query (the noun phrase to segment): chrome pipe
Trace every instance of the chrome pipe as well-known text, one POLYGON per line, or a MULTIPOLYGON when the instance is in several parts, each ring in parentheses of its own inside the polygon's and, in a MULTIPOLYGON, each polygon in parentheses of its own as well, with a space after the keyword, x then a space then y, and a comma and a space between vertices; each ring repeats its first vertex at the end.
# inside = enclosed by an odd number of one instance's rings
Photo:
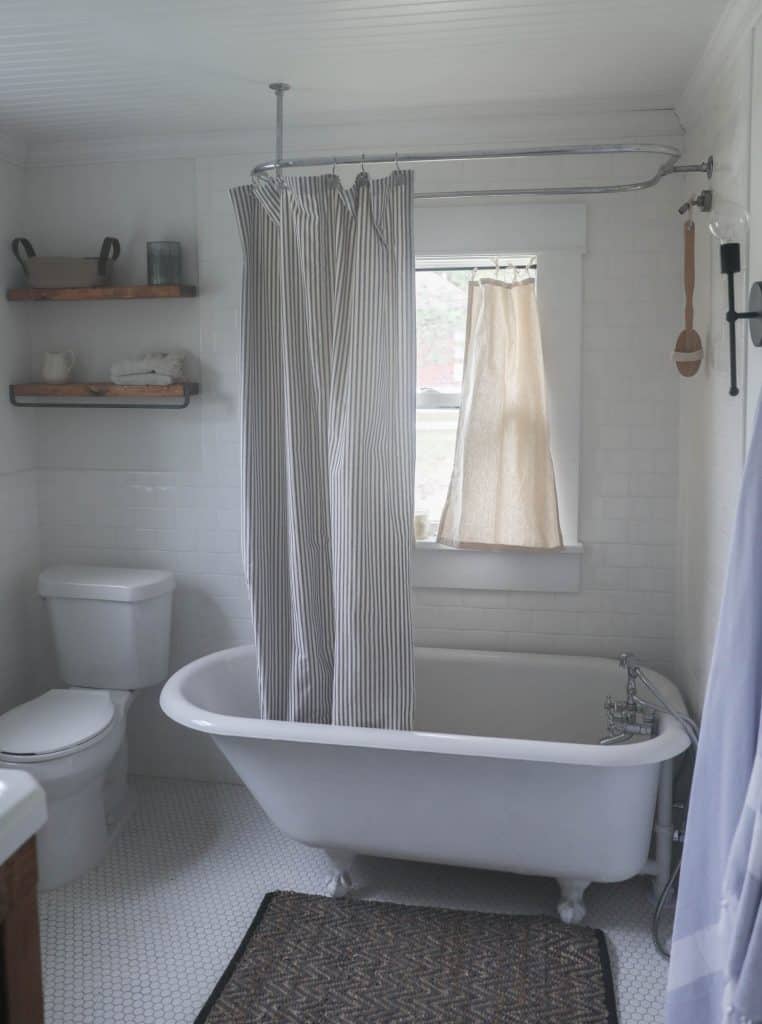
POLYGON ((428 151, 407 153, 357 154, 338 156, 317 156, 283 159, 283 95, 290 87, 287 83, 277 82, 269 84, 276 97, 276 137, 275 160, 258 164, 251 171, 252 182, 274 171, 279 180, 287 169, 330 167, 353 165, 385 164, 453 162, 476 160, 496 160, 561 156, 585 156, 639 154, 653 155, 665 158, 652 177, 622 184, 535 187, 525 188, 497 188, 418 192, 414 198, 421 200, 445 200, 493 197, 579 196, 597 194, 615 194, 644 190, 652 187, 668 174, 698 172, 711 177, 713 169, 713 157, 700 164, 679 166, 680 150, 664 144, 631 143, 578 144, 480 149, 461 151, 428 151))
POLYGON ((663 761, 660 767, 654 830, 655 834, 654 849, 656 868, 654 883, 654 892, 656 899, 660 896, 667 884, 672 870, 672 850, 674 826, 673 821, 673 761, 663 761))
MULTIPOLYGON (((667 157, 651 177, 637 181, 608 185, 587 185, 476 189, 417 192, 415 198, 421 200, 441 199, 445 200, 490 197, 500 198, 513 197, 564 196, 601 194, 616 194, 643 190, 653 187, 665 176, 675 171, 680 155, 680 151, 671 146, 647 144, 620 144, 619 143, 531 147, 488 150, 428 152, 401 154, 354 155, 280 159, 255 165, 251 173, 253 181, 275 171, 278 175, 285 169, 346 166, 351 165, 451 162, 475 160, 497 160, 565 156, 621 155, 634 154, 657 155, 667 157)), ((696 165, 696 169, 702 168, 706 165, 696 165)))
POLYGON ((256 177, 278 169, 354 165, 386 163, 390 164, 448 162, 463 160, 481 160, 527 158, 550 156, 633 154, 653 154, 667 157, 666 165, 674 166, 681 154, 675 147, 660 144, 620 143, 581 144, 483 149, 463 151, 427 151, 407 153, 356 154, 340 156, 314 156, 284 160, 278 159, 256 165, 251 172, 256 177))
POLYGON ((487 197, 503 197, 576 196, 599 194, 618 194, 649 189, 659 183, 664 176, 673 173, 680 153, 672 147, 626 145, 620 146, 614 144, 597 147, 559 147, 557 152, 539 152, 531 155, 586 155, 620 153, 655 153, 668 156, 653 175, 649 178, 632 182, 609 185, 549 186, 530 188, 498 188, 475 190, 458 190, 442 192, 421 192, 415 194, 415 198, 423 200, 436 199, 453 199, 487 197))

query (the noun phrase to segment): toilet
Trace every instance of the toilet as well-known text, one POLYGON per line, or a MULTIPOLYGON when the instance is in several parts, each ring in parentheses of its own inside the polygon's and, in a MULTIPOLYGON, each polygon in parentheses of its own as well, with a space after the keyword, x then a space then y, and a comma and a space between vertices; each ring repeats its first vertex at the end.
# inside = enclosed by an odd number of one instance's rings
POLYGON ((60 679, 66 688, 54 688, 0 716, 0 768, 21 768, 33 775, 47 793, 48 821, 36 838, 40 889, 53 889, 82 875, 101 860, 128 810, 126 716, 136 690, 163 684, 168 674, 172 598, 175 582, 172 572, 101 567, 59 566, 46 569, 39 576, 39 591, 48 608, 60 679))

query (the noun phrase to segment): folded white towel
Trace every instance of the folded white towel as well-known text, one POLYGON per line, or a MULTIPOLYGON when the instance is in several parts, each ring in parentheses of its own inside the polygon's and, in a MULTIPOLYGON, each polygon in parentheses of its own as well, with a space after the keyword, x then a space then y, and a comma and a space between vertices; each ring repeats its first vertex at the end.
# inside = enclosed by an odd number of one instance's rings
POLYGON ((176 382, 177 378, 166 374, 150 372, 149 373, 117 374, 112 374, 111 381, 117 385, 131 385, 135 386, 148 385, 162 386, 172 384, 176 382))
POLYGON ((183 379, 184 369, 184 353, 149 353, 134 359, 123 360, 112 365, 111 370, 111 380, 116 383, 129 383, 128 378, 141 377, 147 374, 154 374, 172 378, 162 383, 170 383, 183 379))

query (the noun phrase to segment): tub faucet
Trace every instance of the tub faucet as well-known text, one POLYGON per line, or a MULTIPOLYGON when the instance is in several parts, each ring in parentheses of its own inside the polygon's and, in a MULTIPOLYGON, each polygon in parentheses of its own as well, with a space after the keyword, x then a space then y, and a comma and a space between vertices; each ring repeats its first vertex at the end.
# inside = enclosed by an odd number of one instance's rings
POLYGON ((605 745, 628 742, 635 736, 653 736, 656 728, 656 711, 638 697, 637 684, 641 674, 639 663, 634 655, 626 652, 619 655, 619 666, 627 670, 626 700, 616 700, 610 696, 606 698, 604 705, 607 715, 608 734, 600 742, 605 745))

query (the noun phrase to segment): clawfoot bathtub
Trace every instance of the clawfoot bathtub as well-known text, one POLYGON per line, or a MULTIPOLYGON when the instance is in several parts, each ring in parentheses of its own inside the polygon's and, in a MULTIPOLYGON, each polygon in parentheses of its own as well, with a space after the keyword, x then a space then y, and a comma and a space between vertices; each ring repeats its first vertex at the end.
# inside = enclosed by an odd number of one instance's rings
MULTIPOLYGON (((687 738, 674 720, 662 717, 657 736, 618 746, 599 746, 598 741, 606 733, 605 697, 623 695, 627 678, 613 659, 419 648, 416 660, 416 725, 412 732, 271 721, 259 719, 255 655, 252 647, 240 647, 207 656, 182 668, 165 684, 160 703, 167 716, 188 727, 209 733, 273 822, 290 837, 327 850, 336 868, 334 891, 345 892, 351 885, 351 860, 356 853, 555 877, 562 888, 558 912, 567 923, 583 919, 583 893, 590 882, 612 882, 650 873, 657 889, 667 880, 671 848, 671 760, 687 747, 687 738)), ((675 708, 684 709, 678 690, 665 677, 649 674, 675 708)))

